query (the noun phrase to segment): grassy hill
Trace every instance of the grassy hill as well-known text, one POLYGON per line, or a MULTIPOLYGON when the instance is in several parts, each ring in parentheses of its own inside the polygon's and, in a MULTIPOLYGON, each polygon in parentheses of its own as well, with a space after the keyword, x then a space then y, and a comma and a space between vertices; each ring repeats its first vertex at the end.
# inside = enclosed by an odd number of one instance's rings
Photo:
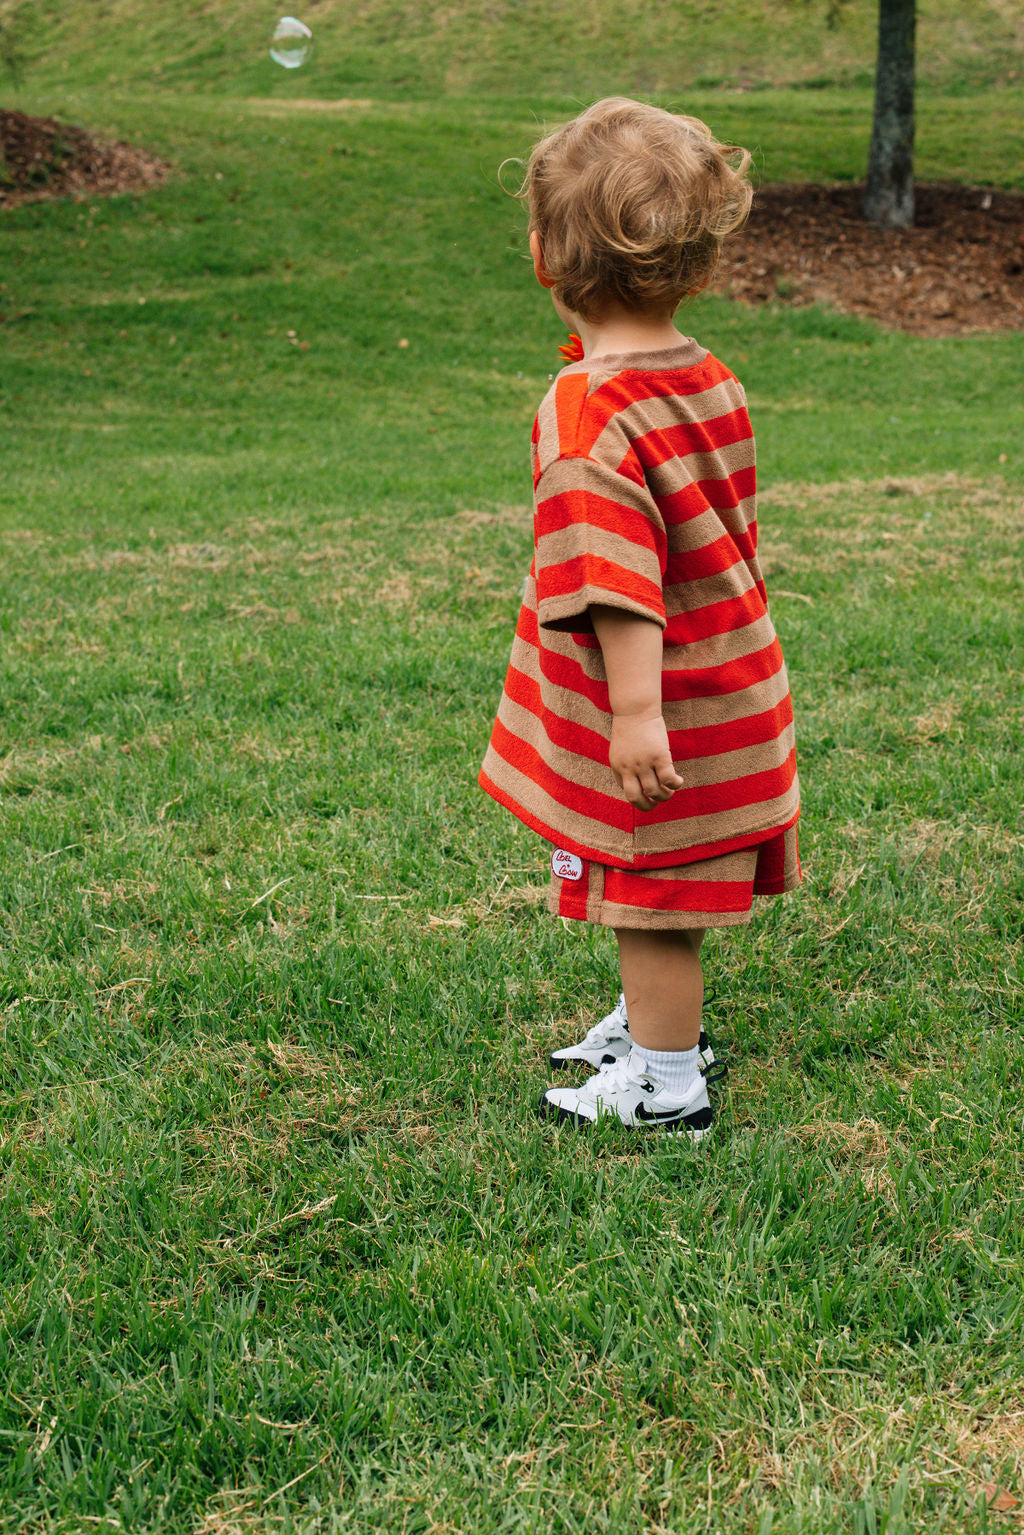
MULTIPOLYGON (((793 85, 807 88, 868 83, 873 71, 876 6, 863 0, 588 0, 457 0, 435 6, 419 0, 313 0, 301 13, 313 29, 317 47, 301 78, 306 95, 392 95, 428 97, 490 93, 589 98, 606 92, 669 93, 713 86, 741 90, 793 85)), ((37 90, 68 82, 128 90, 140 84, 238 95, 295 88, 267 62, 266 45, 278 8, 249 0, 115 0, 102 6, 87 0, 1 0, 0 17, 10 42, 23 59, 23 79, 37 90)), ((919 32, 920 78, 925 86, 956 93, 996 84, 1012 85, 1024 76, 1024 13, 1014 0, 931 0, 921 7, 919 32)))

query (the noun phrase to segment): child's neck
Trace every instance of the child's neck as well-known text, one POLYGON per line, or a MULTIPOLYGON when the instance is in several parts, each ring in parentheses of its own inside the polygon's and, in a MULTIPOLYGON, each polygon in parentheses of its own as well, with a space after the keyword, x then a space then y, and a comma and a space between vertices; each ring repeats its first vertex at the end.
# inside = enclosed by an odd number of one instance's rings
POLYGON ((606 355, 631 352, 651 352, 670 349, 678 346, 686 339, 673 323, 671 314, 618 309, 606 311, 598 321, 589 321, 576 316, 576 323, 587 360, 606 355))

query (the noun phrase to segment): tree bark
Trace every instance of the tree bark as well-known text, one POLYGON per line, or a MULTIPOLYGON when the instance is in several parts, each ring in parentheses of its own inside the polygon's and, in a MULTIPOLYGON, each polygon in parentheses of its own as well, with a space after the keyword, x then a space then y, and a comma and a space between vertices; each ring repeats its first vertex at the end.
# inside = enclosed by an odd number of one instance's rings
POLYGON ((863 209, 868 221, 881 227, 900 228, 914 225, 914 198, 913 171, 916 0, 879 0, 878 50, 873 128, 863 209))

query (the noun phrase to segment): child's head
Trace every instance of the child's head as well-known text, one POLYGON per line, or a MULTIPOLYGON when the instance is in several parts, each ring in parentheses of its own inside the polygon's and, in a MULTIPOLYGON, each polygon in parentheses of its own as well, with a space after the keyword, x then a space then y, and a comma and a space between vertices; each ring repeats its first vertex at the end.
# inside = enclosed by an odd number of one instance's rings
POLYGON ((521 192, 528 205, 531 231, 539 236, 544 271, 561 306, 592 321, 613 305, 634 311, 674 311, 683 298, 703 288, 713 274, 722 240, 745 220, 753 191, 745 178, 751 160, 747 150, 720 145, 703 122, 624 98, 607 98, 534 146, 521 192))

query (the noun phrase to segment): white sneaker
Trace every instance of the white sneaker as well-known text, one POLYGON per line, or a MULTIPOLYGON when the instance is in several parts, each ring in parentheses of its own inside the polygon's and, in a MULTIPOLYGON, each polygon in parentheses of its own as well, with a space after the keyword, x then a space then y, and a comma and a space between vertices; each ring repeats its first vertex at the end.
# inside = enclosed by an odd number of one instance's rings
MULTIPOLYGON (((560 1069, 567 1066, 588 1065, 597 1068, 613 1063, 627 1054, 632 1045, 624 995, 620 994, 614 1009, 590 1029, 586 1035, 578 1044, 549 1053, 549 1064, 552 1069, 560 1069)), ((702 1026, 698 1042, 699 1058, 702 1069, 707 1069, 715 1063, 715 1056, 705 1031, 702 1026)))
MULTIPOLYGON (((646 1059, 634 1045, 628 1054, 601 1068, 581 1086, 550 1088, 541 1093, 538 1108, 539 1117, 571 1122, 578 1129, 607 1116, 630 1128, 655 1131, 672 1136, 688 1135, 696 1143, 708 1133, 716 1116, 707 1093, 708 1073, 702 1072, 696 1084, 682 1097, 671 1095, 649 1068, 646 1059)), ((710 1080, 717 1080, 726 1073, 720 1064, 710 1080)))

